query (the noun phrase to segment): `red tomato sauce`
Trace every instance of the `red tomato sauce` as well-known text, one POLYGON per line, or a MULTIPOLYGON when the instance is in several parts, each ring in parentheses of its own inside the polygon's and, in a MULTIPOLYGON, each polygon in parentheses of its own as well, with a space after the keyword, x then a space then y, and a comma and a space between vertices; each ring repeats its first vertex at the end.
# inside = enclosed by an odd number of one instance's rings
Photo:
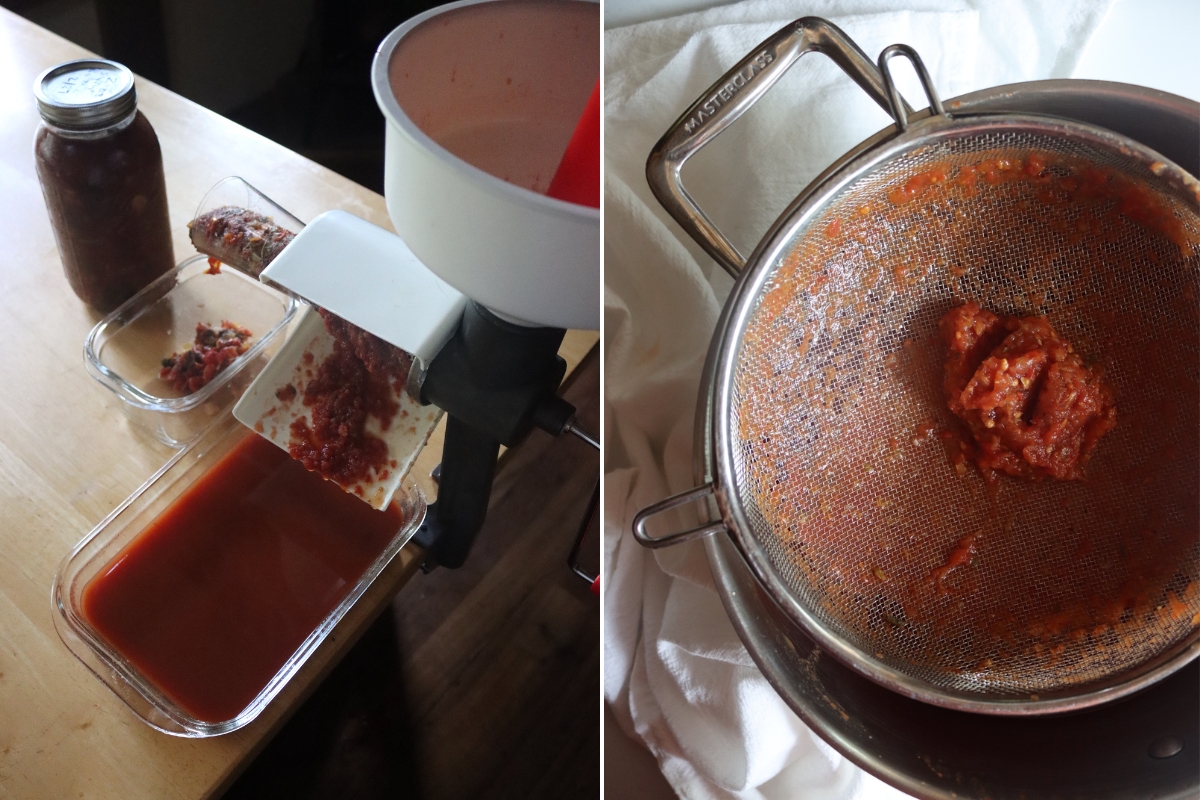
POLYGON ((250 433, 158 517, 84 588, 82 614, 94 629, 167 696, 195 718, 208 722, 227 721, 243 711, 329 612, 339 604, 404 523, 402 513, 394 504, 382 513, 308 471, 269 441, 250 433))
POLYGON ((961 539, 953 550, 948 554, 944 563, 932 571, 929 577, 930 582, 935 583, 940 591, 945 591, 942 583, 950 572, 958 567, 970 565, 974 559, 977 547, 976 542, 981 532, 976 532, 961 539))

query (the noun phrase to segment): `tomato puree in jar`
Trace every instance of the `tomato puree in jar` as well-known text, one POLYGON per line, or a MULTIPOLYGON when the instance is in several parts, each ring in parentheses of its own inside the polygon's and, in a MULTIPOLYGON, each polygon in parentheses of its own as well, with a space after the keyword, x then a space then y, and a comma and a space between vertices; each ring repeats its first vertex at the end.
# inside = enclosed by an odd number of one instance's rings
POLYGON ((53 67, 40 76, 34 90, 43 121, 34 138, 35 165, 67 280, 75 295, 98 312, 108 313, 175 266, 161 151, 153 126, 136 107, 136 93, 132 73, 121 65, 101 59, 85 59, 53 67))
POLYGON ((380 512, 305 469, 272 443, 250 433, 173 503, 88 583, 83 592, 81 612, 91 626, 173 702, 197 719, 212 723, 233 719, 246 708, 310 634, 346 596, 406 522, 395 504, 380 512))

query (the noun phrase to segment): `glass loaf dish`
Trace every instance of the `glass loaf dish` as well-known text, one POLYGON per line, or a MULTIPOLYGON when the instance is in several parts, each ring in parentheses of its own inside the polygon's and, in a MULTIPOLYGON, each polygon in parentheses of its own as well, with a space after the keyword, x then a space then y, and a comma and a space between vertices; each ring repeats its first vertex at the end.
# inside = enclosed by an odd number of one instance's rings
MULTIPOLYGON (((70 651, 147 724, 168 734, 191 738, 209 737, 234 731, 250 723, 288 683, 417 530, 424 518, 427 503, 418 487, 408 481, 394 497, 404 517, 401 526, 347 592, 311 632, 245 708, 229 719, 210 721, 198 719, 174 701, 90 624, 83 611, 84 592, 92 580, 109 569, 148 528, 245 438, 255 436, 226 411, 195 442, 179 452, 75 546, 59 566, 52 587, 53 620, 57 632, 70 651)), ((275 595, 269 608, 288 603, 285 595, 275 595)))
POLYGON ((199 254, 185 260, 100 321, 87 336, 84 349, 86 366, 90 374, 122 400, 121 408, 134 423, 168 446, 182 447, 195 440, 221 412, 232 406, 281 344, 300 303, 232 268, 222 268, 219 274, 208 274, 208 258, 199 254), (196 392, 180 396, 158 377, 162 359, 191 346, 197 322, 217 326, 226 319, 252 331, 248 350, 196 392))

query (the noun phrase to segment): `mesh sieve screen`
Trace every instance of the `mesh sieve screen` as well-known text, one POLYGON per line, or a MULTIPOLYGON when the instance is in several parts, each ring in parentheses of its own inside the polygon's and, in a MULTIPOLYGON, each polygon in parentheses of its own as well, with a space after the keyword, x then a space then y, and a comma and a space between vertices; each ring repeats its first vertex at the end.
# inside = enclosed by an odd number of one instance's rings
POLYGON ((1195 211, 1123 153, 1031 132, 986 132, 924 146, 879 167, 844 190, 797 236, 760 294, 740 344, 727 426, 734 445, 734 489, 754 539, 794 598, 835 634, 867 655, 942 690, 990 698, 1025 697, 1117 679, 1189 637, 1200 627, 1200 307, 1197 303, 1200 227, 1195 211), (967 299, 999 314, 1045 315, 1088 361, 1098 362, 1116 395, 1117 427, 1100 441, 1082 482, 1028 482, 1004 476, 990 489, 975 470, 957 474, 941 437, 956 429, 942 386, 945 351, 936 334, 939 317, 967 299), (1097 168, 1165 214, 1138 214, 1124 198, 1077 190, 1097 168), (966 536, 974 536, 975 559, 936 582, 931 575, 966 536), (1038 180, 1021 172, 1032 154, 1048 165, 1038 180), (922 189, 931 170, 947 179, 922 189), (990 164, 998 181, 983 178, 990 164))

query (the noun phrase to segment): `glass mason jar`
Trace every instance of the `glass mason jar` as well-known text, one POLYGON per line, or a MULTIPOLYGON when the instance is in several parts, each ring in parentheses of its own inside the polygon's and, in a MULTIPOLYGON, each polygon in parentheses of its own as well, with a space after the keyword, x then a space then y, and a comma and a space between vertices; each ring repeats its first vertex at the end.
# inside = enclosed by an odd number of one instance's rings
POLYGON ((34 138, 36 168, 68 282, 78 297, 98 312, 109 312, 175 265, 160 147, 152 126, 137 108, 133 74, 121 64, 100 59, 86 59, 55 66, 38 77, 34 89, 43 122, 34 138))

